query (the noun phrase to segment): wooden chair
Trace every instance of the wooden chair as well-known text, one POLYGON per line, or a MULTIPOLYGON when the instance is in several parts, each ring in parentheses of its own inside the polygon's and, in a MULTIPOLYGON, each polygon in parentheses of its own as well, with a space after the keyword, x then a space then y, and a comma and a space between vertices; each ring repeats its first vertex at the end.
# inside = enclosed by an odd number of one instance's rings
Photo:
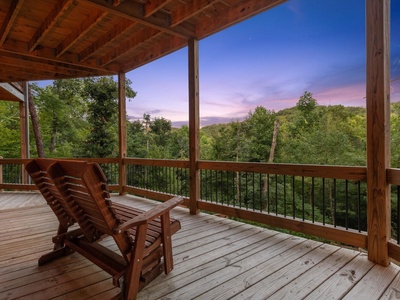
POLYGON ((39 266, 54 259, 71 253, 75 251, 81 254, 106 271, 112 276, 114 285, 120 286, 120 278, 124 281, 123 290, 125 299, 135 299, 139 290, 164 271, 167 275, 172 271, 173 265, 171 235, 180 229, 180 222, 170 218, 170 210, 181 203, 183 199, 179 197, 175 197, 145 212, 131 207, 111 202, 107 188, 105 176, 98 164, 79 161, 74 161, 47 159, 34 159, 26 165, 26 169, 58 219, 59 225, 57 235, 53 238, 54 250, 39 259, 39 266), (99 243, 105 236, 111 236, 118 247, 119 253, 110 250, 99 243))

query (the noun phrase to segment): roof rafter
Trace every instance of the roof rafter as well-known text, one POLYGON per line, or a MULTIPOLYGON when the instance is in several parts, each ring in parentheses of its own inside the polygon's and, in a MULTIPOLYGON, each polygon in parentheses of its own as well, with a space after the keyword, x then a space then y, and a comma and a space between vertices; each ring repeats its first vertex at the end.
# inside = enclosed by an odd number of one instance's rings
POLYGON ((139 33, 135 35, 129 40, 125 42, 124 42, 117 48, 110 53, 100 59, 100 65, 104 66, 105 65, 109 64, 123 55, 129 52, 134 50, 139 44, 144 42, 155 37, 156 36, 161 32, 157 30, 152 28, 145 28, 139 33))
POLYGON ((153 14, 161 9, 166 5, 172 1, 173 0, 147 0, 145 6, 145 11, 144 16, 147 17, 153 14))
POLYGON ((174 36, 169 37, 171 38, 167 38, 160 42, 157 47, 153 47, 150 51, 148 49, 134 55, 128 64, 124 66, 126 69, 120 71, 126 72, 133 69, 137 68, 157 58, 157 59, 184 47, 187 46, 188 41, 182 38, 174 36))
POLYGON ((36 32, 33 36, 29 43, 29 51, 32 52, 39 45, 42 40, 51 30, 55 25, 57 21, 66 11, 73 2, 73 0, 63 0, 61 1, 56 1, 56 4, 52 10, 47 16, 44 21, 36 32))
POLYGON ((95 12, 92 12, 90 16, 89 16, 79 25, 77 29, 72 32, 57 48, 57 52, 56 57, 60 57, 63 54, 71 47, 76 43, 101 21, 102 20, 103 20, 108 13, 108 12, 105 11, 101 12, 93 11, 95 12))
POLYGON ((113 29, 109 30, 105 35, 93 44, 89 46, 85 49, 79 53, 78 57, 79 61, 83 61, 95 54, 104 47, 108 45, 114 41, 117 37, 127 30, 135 26, 136 22, 124 19, 123 21, 113 27, 113 29))
POLYGON ((172 12, 171 21, 171 27, 175 27, 176 26, 188 19, 197 14, 203 9, 211 6, 216 2, 220 0, 195 0, 191 2, 178 8, 177 10, 172 12))
POLYGON ((196 30, 196 38, 201 39, 241 21, 249 18, 255 15, 282 3, 287 2, 287 0, 249 0, 247 1, 241 1, 236 4, 228 9, 221 10, 216 12, 211 21, 210 22, 210 18, 204 20, 197 25, 196 30))
POLYGON ((183 37, 187 39, 194 36, 194 29, 187 29, 191 27, 187 24, 187 26, 177 26, 173 28, 170 27, 170 17, 168 14, 160 12, 152 15, 146 18, 144 15, 144 5, 133 1, 126 0, 122 2, 119 6, 115 7, 111 4, 102 0, 81 0, 92 4, 98 7, 106 10, 121 17, 135 21, 142 24, 156 29, 170 34, 176 36, 183 37))
POLYGON ((13 0, 10 7, 9 11, 1 27, 0 32, 0 46, 4 43, 13 24, 15 19, 17 16, 23 4, 24 0, 13 0))

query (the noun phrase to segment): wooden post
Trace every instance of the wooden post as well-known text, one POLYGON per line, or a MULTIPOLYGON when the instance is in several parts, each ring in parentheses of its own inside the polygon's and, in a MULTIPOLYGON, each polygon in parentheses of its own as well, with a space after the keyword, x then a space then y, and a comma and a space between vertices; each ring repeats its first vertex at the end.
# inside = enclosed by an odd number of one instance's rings
MULTIPOLYGON (((0 163, 0 184, 3 184, 3 168, 1 160, 0 163)), ((3 159, 2 155, 1 157, 0 155, 0 160, 3 159)), ((0 192, 3 192, 3 189, 0 189, 0 192)))
POLYGON ((191 214, 197 214, 199 211, 197 206, 197 202, 200 198, 200 172, 198 168, 198 161, 200 157, 200 148, 199 127, 200 123, 199 116, 199 73, 198 40, 192 38, 188 42, 188 58, 189 98, 189 159, 190 171, 189 169, 190 177, 190 191, 189 208, 191 214))
MULTIPOLYGON (((24 159, 29 158, 29 114, 28 83, 24 81, 23 85, 24 101, 19 101, 20 121, 20 156, 24 159)), ((22 169, 22 183, 26 185, 29 181, 29 177, 28 173, 24 171, 24 166, 22 169)))
POLYGON ((124 158, 126 157, 127 153, 127 140, 126 133, 127 135, 126 126, 126 78, 125 73, 118 73, 118 85, 119 93, 118 91, 119 99, 119 187, 119 191, 120 195, 126 194, 125 188, 127 181, 126 166, 124 162, 124 158))
POLYGON ((368 237, 368 260, 387 267, 390 263, 388 253, 388 242, 390 238, 390 188, 386 178, 386 170, 390 165, 390 126, 389 122, 390 112, 390 24, 389 16, 390 12, 390 0, 366 0, 366 31, 367 69, 366 96, 367 118, 367 175, 368 237))

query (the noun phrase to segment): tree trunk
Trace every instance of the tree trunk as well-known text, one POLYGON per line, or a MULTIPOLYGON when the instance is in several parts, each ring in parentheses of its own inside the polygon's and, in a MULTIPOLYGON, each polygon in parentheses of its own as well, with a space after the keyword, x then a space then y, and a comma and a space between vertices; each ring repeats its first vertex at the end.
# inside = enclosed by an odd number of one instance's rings
POLYGON ((270 155, 269 158, 268 163, 272 163, 274 158, 274 154, 276 145, 277 138, 279 126, 279 119, 276 119, 274 123, 274 127, 273 138, 270 151, 270 155))
MULTIPOLYGON (((279 126, 279 119, 276 119, 274 123, 274 128, 273 137, 271 145, 270 154, 268 161, 268 163, 272 163, 273 162, 275 149, 276 148, 277 138, 279 126)), ((262 189, 263 194, 267 194, 266 193, 268 189, 268 176, 267 176, 264 181, 262 189)))
POLYGON ((50 153, 53 153, 55 151, 56 147, 56 139, 57 133, 56 129, 53 128, 51 136, 49 151, 50 149, 50 153))
POLYGON ((38 118, 36 111, 36 109, 30 87, 28 89, 29 96, 28 94, 29 106, 29 110, 31 118, 32 126, 35 139, 38 156, 40 158, 45 158, 44 149, 41 133, 40 130, 40 126, 38 118))

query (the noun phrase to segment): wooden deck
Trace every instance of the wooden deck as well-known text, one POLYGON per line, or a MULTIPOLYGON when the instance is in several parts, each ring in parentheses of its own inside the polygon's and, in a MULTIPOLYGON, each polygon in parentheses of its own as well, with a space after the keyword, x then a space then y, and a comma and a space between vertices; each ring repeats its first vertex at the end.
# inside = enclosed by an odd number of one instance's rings
MULTIPOLYGON (((400 268, 393 263, 387 268, 380 267, 368 261, 366 255, 359 252, 264 229, 231 220, 205 214, 190 216, 184 208, 175 208, 172 215, 182 221, 182 229, 173 237, 173 245, 175 268, 171 274, 160 276, 139 293, 139 299, 317 299, 400 299, 400 268)), ((52 248, 51 239, 56 230, 57 222, 50 209, 45 205, 40 195, 35 193, 12 193, 2 192, 0 196, 0 299, 109 299, 118 294, 120 289, 113 287, 109 275, 76 253, 41 267, 36 266, 38 257, 52 248)), ((153 206, 155 202, 131 196, 114 196, 113 200, 145 209, 153 206)), ((113 247, 110 239, 103 242, 113 247)))

